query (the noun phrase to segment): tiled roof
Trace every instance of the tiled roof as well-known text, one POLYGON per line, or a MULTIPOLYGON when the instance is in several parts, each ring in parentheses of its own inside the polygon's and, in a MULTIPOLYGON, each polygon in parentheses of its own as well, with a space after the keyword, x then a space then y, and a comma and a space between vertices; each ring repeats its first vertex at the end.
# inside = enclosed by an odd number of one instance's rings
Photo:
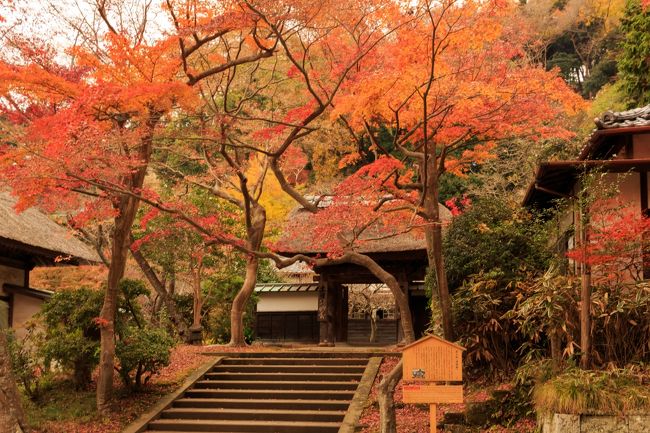
POLYGON ((255 293, 266 293, 291 292, 314 292, 318 291, 318 283, 265 283, 263 284, 257 284, 255 288, 255 293))

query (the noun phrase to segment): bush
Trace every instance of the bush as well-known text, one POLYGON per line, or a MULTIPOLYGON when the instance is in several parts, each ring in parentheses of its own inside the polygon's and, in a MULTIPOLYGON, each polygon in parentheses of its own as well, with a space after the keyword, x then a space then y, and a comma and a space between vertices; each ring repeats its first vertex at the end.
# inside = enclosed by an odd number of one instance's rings
POLYGON ((512 209, 506 202, 491 201, 477 201, 465 212, 453 219, 444 237, 443 247, 445 254, 445 263, 450 289, 459 288, 467 278, 482 272, 501 272, 504 280, 516 279, 521 269, 526 269, 530 271, 542 272, 547 268, 551 256, 547 247, 547 237, 543 226, 530 215, 518 209, 512 209))
POLYGON ((22 340, 17 339, 13 330, 5 330, 0 332, 5 332, 7 341, 7 347, 11 362, 12 370, 17 380, 22 386, 26 394, 30 400, 34 401, 38 400, 41 395, 44 370, 39 357, 34 348, 34 346, 28 343, 33 335, 33 328, 30 328, 28 335, 22 340))
POLYGON ((75 290, 67 290, 55 293, 44 305, 39 316, 43 322, 44 328, 39 350, 47 365, 54 361, 64 369, 73 371, 73 381, 76 389, 85 389, 90 385, 92 372, 99 362, 99 354, 100 332, 94 320, 100 313, 103 297, 101 292, 86 288, 75 290))
MULTIPOLYGON (((100 315, 103 302, 103 292, 84 288, 76 290, 68 290, 55 293, 44 305, 39 317, 44 324, 42 334, 37 343, 39 353, 48 366, 53 360, 63 369, 73 371, 73 383, 77 389, 87 388, 91 381, 91 373, 99 362, 100 340, 100 332, 94 320, 100 315)), ((155 329, 148 325, 136 298, 149 293, 142 281, 125 279, 120 282, 117 314, 115 326, 116 336, 116 354, 120 367, 118 371, 127 388, 137 390, 147 383, 152 375, 169 362, 170 351, 175 341, 162 329, 155 329)))
POLYGON ((518 286, 515 282, 506 280, 504 272, 498 271, 493 271, 476 275, 460 287, 453 296, 453 313, 456 329, 461 343, 467 350, 465 359, 469 367, 485 373, 486 368, 491 371, 505 373, 509 372, 518 365, 520 355, 519 350, 524 341, 521 334, 517 332, 517 327, 513 320, 505 316, 516 303, 518 286))
POLYGON ((174 340, 163 330, 147 326, 140 328, 133 326, 128 326, 122 332, 116 346, 116 355, 119 361, 119 374, 126 387, 132 390, 139 390, 142 386, 147 384, 151 377, 163 367, 169 365, 170 359, 170 351, 174 344, 174 340))

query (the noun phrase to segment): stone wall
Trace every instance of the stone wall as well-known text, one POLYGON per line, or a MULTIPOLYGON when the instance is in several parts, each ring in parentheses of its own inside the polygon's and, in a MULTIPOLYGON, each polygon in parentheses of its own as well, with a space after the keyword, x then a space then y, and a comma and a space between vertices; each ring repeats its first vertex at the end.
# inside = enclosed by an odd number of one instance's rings
POLYGON ((583 415, 553 414, 542 418, 540 423, 542 427, 542 433, 650 433, 650 414, 646 415, 630 415, 622 417, 598 415, 583 415))

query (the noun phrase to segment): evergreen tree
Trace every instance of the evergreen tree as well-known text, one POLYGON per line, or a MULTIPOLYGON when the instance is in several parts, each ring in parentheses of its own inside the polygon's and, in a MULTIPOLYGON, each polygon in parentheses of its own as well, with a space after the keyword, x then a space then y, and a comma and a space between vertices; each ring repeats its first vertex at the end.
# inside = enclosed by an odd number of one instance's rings
POLYGON ((629 107, 638 107, 650 104, 650 10, 642 7, 639 0, 630 0, 627 5, 622 23, 622 30, 624 37, 622 44, 622 51, 619 61, 619 79, 629 107))

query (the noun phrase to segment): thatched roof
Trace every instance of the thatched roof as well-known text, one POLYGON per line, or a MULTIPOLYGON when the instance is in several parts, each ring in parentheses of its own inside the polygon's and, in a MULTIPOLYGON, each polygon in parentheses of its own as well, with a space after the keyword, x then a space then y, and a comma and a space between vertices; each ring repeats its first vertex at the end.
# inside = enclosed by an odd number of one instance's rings
MULTIPOLYGON (((276 244, 276 250, 279 254, 289 256, 297 254, 318 255, 324 255, 328 253, 322 246, 315 232, 310 212, 301 207, 295 209, 290 213, 281 237, 276 244)), ((398 253, 410 251, 426 251, 426 242, 422 231, 414 230, 404 233, 394 234, 393 229, 376 223, 361 236, 361 241, 356 249, 360 253, 366 254, 383 253, 398 253)), ((446 221, 452 218, 451 212, 444 206, 440 205, 441 220, 446 221)), ((327 207, 332 200, 321 200, 318 207, 327 207)))
POLYGON ((46 215, 34 208, 30 208, 18 214, 14 209, 16 200, 6 193, 0 191, 0 255, 7 255, 12 258, 31 262, 36 265, 95 263, 101 261, 94 250, 73 236, 73 234, 53 221, 46 215))

